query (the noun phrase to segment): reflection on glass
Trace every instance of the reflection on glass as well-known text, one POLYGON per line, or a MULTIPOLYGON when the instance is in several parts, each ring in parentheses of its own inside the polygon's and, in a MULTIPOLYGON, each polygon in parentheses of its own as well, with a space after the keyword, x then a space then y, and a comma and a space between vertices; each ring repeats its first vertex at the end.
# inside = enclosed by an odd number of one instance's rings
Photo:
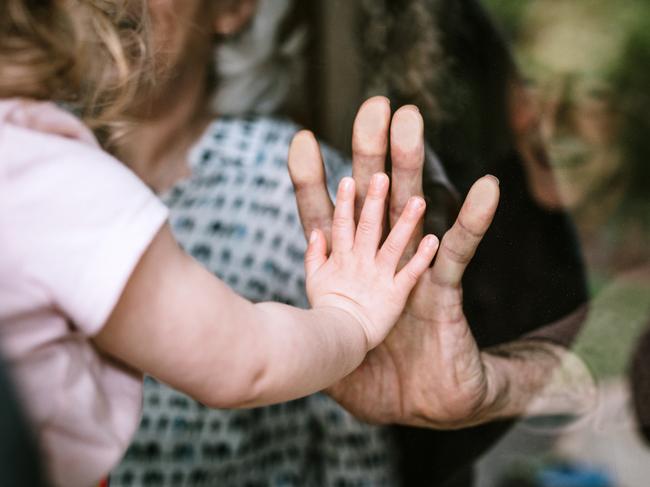
POLYGON ((488 0, 484 1, 511 40, 521 78, 512 82, 511 111, 518 148, 526 161, 533 190, 539 202, 550 208, 564 207, 570 211, 580 235, 592 290, 590 313, 573 350, 587 363, 601 385, 601 401, 592 421, 579 430, 557 437, 555 446, 546 452, 594 469, 603 468, 613 480, 602 485, 645 485, 650 471, 650 454, 636 430, 647 431, 650 417, 649 373, 650 277, 650 201, 648 197, 650 150, 650 2, 639 0, 488 0))
MULTIPOLYGON (((560 193, 554 195, 552 188, 538 187, 540 198, 548 204, 562 205, 571 209, 580 228, 590 236, 605 223, 611 223, 612 218, 631 224, 631 217, 640 217, 635 225, 648 224, 648 216, 638 213, 643 205, 648 173, 646 161, 650 155, 650 143, 646 135, 650 126, 650 98, 647 69, 650 61, 650 5, 642 1, 609 2, 600 0, 573 1, 566 0, 514 2, 520 4, 514 16, 512 8, 505 8, 507 1, 492 0, 496 12, 507 11, 522 79, 513 106, 520 147, 531 165, 550 164, 560 193), (540 141, 543 147, 535 147, 540 141)), ((618 234, 616 243, 620 244, 625 235, 618 234)), ((642 250, 625 247, 625 252, 642 250)))

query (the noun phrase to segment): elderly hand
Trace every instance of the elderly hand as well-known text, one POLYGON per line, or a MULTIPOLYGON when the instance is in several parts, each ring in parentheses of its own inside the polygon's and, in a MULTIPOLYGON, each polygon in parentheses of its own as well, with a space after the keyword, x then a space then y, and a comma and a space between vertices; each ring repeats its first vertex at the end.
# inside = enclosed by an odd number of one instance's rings
MULTIPOLYGON (((396 423, 446 429, 468 426, 485 421, 496 408, 505 388, 502 377, 492 365, 491 357, 479 350, 464 315, 461 279, 495 213, 499 197, 499 185, 495 177, 487 176, 474 183, 453 227, 444 235, 434 264, 419 280, 398 323, 383 343, 368 354, 362 366, 326 392, 360 419, 378 423, 396 423)), ((412 106, 401 107, 392 118, 388 99, 377 97, 367 101, 359 110, 353 129, 353 176, 357 184, 357 215, 373 174, 384 171, 390 136, 390 152, 392 160, 392 182, 388 223, 392 229, 410 196, 422 195, 422 179, 424 156, 423 120, 417 108, 412 106)), ((294 140, 290 151, 289 168, 295 188, 301 218, 306 234, 317 228, 330 235, 333 207, 327 192, 324 170, 317 142, 311 133, 301 132, 294 140)), ((404 258, 412 256, 422 235, 421 223, 404 258)))

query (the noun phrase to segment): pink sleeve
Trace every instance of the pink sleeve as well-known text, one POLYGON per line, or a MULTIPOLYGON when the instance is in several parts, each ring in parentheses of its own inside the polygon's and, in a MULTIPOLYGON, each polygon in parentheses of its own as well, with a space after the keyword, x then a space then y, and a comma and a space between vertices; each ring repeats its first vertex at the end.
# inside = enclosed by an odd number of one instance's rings
POLYGON ((94 335, 100 330, 116 304, 136 264, 167 218, 167 210, 149 189, 127 168, 95 146, 77 140, 6 124, 0 132, 0 233, 3 239, 2 246, 20 266, 22 275, 32 280, 83 334, 94 335))

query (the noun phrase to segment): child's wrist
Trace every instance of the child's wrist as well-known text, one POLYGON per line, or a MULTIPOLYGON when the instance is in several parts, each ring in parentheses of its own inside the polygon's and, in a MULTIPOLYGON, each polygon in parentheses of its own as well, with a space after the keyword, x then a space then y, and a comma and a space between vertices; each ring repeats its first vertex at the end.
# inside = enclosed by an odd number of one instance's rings
POLYGON ((369 331, 370 328, 366 318, 351 304, 336 301, 336 303, 323 302, 313 307, 314 311, 325 313, 329 315, 329 319, 333 323, 337 323, 344 327, 349 332, 358 331, 356 333, 364 355, 376 345, 372 343, 371 337, 369 331))

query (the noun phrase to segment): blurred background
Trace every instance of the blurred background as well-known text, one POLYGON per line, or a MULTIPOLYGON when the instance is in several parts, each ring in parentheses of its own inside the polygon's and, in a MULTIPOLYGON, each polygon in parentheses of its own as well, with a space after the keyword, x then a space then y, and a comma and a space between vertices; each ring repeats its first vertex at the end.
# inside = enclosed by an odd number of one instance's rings
POLYGON ((650 462, 646 431, 650 396, 648 392, 650 349, 647 327, 650 322, 650 197, 650 2, 640 0, 485 0, 480 2, 327 0, 298 3, 292 21, 309 27, 302 71, 302 99, 292 98, 290 113, 338 149, 349 153, 351 124, 359 103, 369 94, 386 94, 394 100, 419 103, 427 122, 427 138, 452 174, 459 160, 472 160, 472 167, 488 168, 512 143, 522 159, 529 189, 540 207, 568 212, 575 230, 586 275, 590 304, 589 316, 572 344, 574 351, 585 361, 598 384, 599 404, 589 416, 577 418, 536 418, 520 422, 478 462, 477 486, 486 487, 511 486, 604 486, 639 487, 649 484, 650 462))

